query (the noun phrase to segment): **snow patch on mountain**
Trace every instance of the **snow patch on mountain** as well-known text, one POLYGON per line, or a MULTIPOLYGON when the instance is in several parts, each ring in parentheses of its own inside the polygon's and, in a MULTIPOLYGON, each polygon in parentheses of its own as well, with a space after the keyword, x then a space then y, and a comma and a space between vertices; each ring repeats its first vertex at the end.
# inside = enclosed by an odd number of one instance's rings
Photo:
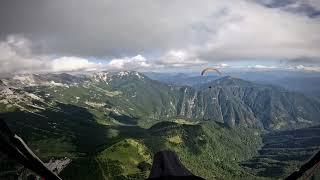
POLYGON ((36 84, 36 82, 33 76, 34 75, 16 75, 11 79, 19 81, 21 84, 25 85, 32 86, 36 84))
POLYGON ((25 92, 25 95, 28 96, 33 99, 36 100, 43 102, 44 102, 44 99, 43 99, 36 95, 32 93, 25 92))
POLYGON ((96 108, 100 108, 105 106, 107 104, 103 103, 94 102, 87 101, 84 103, 92 107, 96 108))
POLYGON ((125 76, 129 75, 129 72, 127 71, 122 71, 117 74, 122 77, 125 76))
POLYGON ((65 85, 61 83, 57 83, 54 81, 50 81, 48 84, 52 86, 62 86, 60 87, 64 86, 65 86, 65 85))
POLYGON ((99 72, 94 74, 90 77, 92 78, 94 82, 104 82, 108 83, 109 73, 107 72, 99 72))
POLYGON ((137 72, 135 72, 135 75, 140 79, 144 79, 144 77, 137 72))

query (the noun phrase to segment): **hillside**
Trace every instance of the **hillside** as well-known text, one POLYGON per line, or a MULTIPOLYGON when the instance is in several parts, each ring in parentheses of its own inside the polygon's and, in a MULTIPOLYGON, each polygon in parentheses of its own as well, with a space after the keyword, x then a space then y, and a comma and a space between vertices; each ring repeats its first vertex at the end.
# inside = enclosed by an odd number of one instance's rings
POLYGON ((243 166, 248 167, 250 171, 255 172, 258 176, 271 177, 269 176, 276 178, 288 176, 295 169, 296 169, 313 156, 313 154, 320 150, 320 127, 316 126, 312 127, 295 130, 276 132, 264 135, 262 138, 263 145, 259 151, 258 155, 248 161, 242 163, 243 166))
POLYGON ((151 163, 151 156, 160 150, 169 149, 176 151, 184 165, 192 171, 193 173, 209 179, 217 178, 222 179, 229 179, 249 177, 254 178, 250 173, 243 170, 239 164, 240 161, 247 159, 256 154, 255 150, 260 144, 259 130, 248 129, 244 128, 228 129, 218 124, 211 122, 207 122, 203 124, 191 125, 172 123, 174 122, 160 122, 149 128, 141 138, 135 139, 127 138, 104 149, 89 157, 79 159, 73 162, 63 173, 64 179, 88 179, 95 177, 94 179, 99 179, 120 178, 147 177, 151 163), (84 169, 80 166, 84 164, 91 164, 92 170, 88 168, 84 169), (83 169, 83 171, 78 171, 78 169, 83 169))
MULTIPOLYGON (((106 125, 138 125, 144 127, 149 127, 159 121, 181 117, 197 121, 216 121, 232 126, 239 126, 259 128, 270 130, 292 129, 311 126, 319 123, 320 109, 320 103, 301 94, 288 91, 278 87, 258 84, 231 77, 224 77, 204 85, 198 90, 187 86, 181 87, 171 86, 152 80, 140 73, 126 71, 122 72, 103 72, 87 75, 52 74, 16 76, 10 79, 2 79, 4 86, 1 86, 0 99, 1 110, 4 116, 12 116, 9 112, 15 112, 16 120, 7 117, 9 124, 20 123, 24 124, 28 120, 22 121, 17 119, 20 115, 22 119, 29 119, 23 116, 34 116, 49 124, 41 125, 55 127, 60 123, 60 117, 51 122, 51 116, 45 114, 49 113, 59 114, 63 118, 78 111, 84 111, 91 115, 81 117, 91 123, 106 125), (71 112, 69 108, 75 108, 71 112)), ((36 122, 35 127, 40 126, 36 122)), ((30 122, 31 127, 34 122, 30 122)))
MULTIPOLYGON (((272 167, 273 157, 269 156, 264 169, 255 166, 262 160, 262 151, 256 152, 264 142, 261 150, 265 150, 265 155, 274 153, 268 147, 274 140, 269 132, 309 127, 319 124, 320 110, 319 102, 296 92, 291 92, 278 87, 254 83, 231 77, 224 77, 195 88, 187 86, 180 86, 168 85, 151 79, 140 73, 132 71, 102 72, 90 74, 76 75, 64 74, 18 75, 11 78, 2 79, 0 84, 0 112, 9 125, 11 129, 23 137, 34 151, 45 161, 52 157, 61 158, 68 156, 74 160, 62 174, 67 179, 74 179, 94 177, 98 179, 107 179, 111 177, 126 178, 140 178, 148 176, 152 155, 161 149, 171 149, 175 150, 183 162, 193 173, 210 179, 215 178, 230 179, 248 177, 266 176, 272 167), (84 164, 91 168, 83 168, 84 164)), ((303 157, 287 164, 281 157, 276 167, 282 163, 286 163, 284 172, 272 174, 273 177, 282 177, 303 160, 303 157)), ((307 149, 304 157, 310 156, 312 152, 307 149)), ((295 157, 295 153, 288 153, 288 158, 295 157)), ((308 145, 308 141, 302 141, 303 146, 308 145)))
MULTIPOLYGON (((248 127, 257 127, 269 130, 294 129, 295 128, 311 126, 319 123, 320 109, 320 103, 299 93, 291 92, 281 88, 253 83, 228 76, 213 81, 204 85, 199 89, 195 89, 187 86, 183 87, 170 86, 150 79, 142 74, 137 72, 125 72, 116 73, 104 72, 94 74, 90 76, 75 76, 64 74, 56 75, 32 75, 25 77, 14 77, 11 81, 8 79, 2 80, 7 86, 1 92, 3 102, 10 101, 9 97, 5 97, 9 87, 17 88, 19 96, 29 96, 32 98, 39 97, 44 102, 59 102, 86 108, 98 116, 97 121, 106 124, 126 124, 146 126, 152 125, 152 120, 176 117, 180 116, 191 119, 213 120, 227 124, 231 126, 240 125, 248 127), (104 118, 106 114, 108 118, 104 118)), ((18 100, 26 101, 30 107, 30 102, 26 99, 22 97, 18 100)), ((25 106, 21 104, 18 106, 25 106)))
MULTIPOLYGON (((253 83, 239 79, 230 77, 225 77, 212 82, 214 83, 209 84, 213 90, 219 89, 218 101, 222 97, 227 100, 226 105, 233 104, 237 104, 238 109, 229 108, 228 115, 234 114, 234 117, 242 117, 236 114, 240 112, 247 112, 257 119, 253 124, 260 124, 266 129, 272 130, 291 129, 307 126, 314 124, 318 124, 319 120, 319 102, 318 102, 299 93, 292 92, 278 87, 253 83)), ((240 122, 246 119, 245 117, 243 118, 238 118, 240 122)), ((237 121, 236 118, 229 118, 229 119, 237 121)), ((208 84, 203 87, 206 88, 208 84)), ((255 118, 248 118, 252 120, 255 118)), ((245 124, 249 124, 247 121, 245 124)))

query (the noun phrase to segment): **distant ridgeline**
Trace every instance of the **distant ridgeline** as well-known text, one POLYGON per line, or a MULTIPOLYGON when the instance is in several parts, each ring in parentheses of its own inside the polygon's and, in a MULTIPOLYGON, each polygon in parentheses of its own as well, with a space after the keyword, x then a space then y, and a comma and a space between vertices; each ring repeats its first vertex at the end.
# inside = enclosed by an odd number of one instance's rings
POLYGON ((320 123, 320 103, 316 100, 299 93, 291 92, 279 87, 258 84, 231 77, 225 77, 211 81, 197 88, 186 86, 174 86, 152 80, 143 74, 131 71, 121 72, 103 72, 77 75, 63 74, 42 74, 18 75, 0 80, 0 112, 13 131, 25 138, 27 142, 42 159, 48 160, 52 157, 70 157, 74 161, 61 173, 67 179, 87 179, 97 177, 93 179, 128 178, 146 178, 149 172, 153 153, 163 149, 174 149, 180 157, 183 163, 195 174, 209 179, 216 178, 225 178, 266 176, 281 177, 288 174, 292 167, 296 167, 308 158, 319 146, 316 142, 302 141, 301 146, 309 142, 314 149, 305 149, 308 153, 302 158, 292 162, 287 161, 293 153, 286 154, 288 159, 279 158, 274 160, 269 156, 270 161, 264 163, 274 164, 262 170, 255 166, 265 153, 284 153, 272 151, 268 147, 279 137, 289 141, 289 136, 274 136, 265 132, 289 130, 314 126, 320 123), (278 167, 285 162, 289 170, 278 173, 268 174, 270 168, 278 167), (262 146, 259 155, 256 151, 262 146))
POLYGON ((13 109, 28 112, 41 111, 58 103, 67 104, 85 108, 100 114, 106 114, 111 119, 107 122, 105 117, 95 117, 99 121, 106 121, 100 123, 117 124, 137 124, 145 122, 139 120, 161 120, 165 118, 180 117, 201 120, 211 120, 227 124, 231 126, 238 125, 249 127, 262 128, 268 130, 273 130, 292 129, 319 124, 320 110, 320 103, 299 93, 291 92, 278 87, 257 84, 228 76, 213 81, 204 85, 198 90, 191 87, 178 87, 164 84, 150 79, 141 73, 128 71, 114 73, 104 72, 87 75, 54 74, 34 75, 17 75, 11 78, 1 80, 0 102, 1 106, 5 107, 3 111, 9 111, 13 109))

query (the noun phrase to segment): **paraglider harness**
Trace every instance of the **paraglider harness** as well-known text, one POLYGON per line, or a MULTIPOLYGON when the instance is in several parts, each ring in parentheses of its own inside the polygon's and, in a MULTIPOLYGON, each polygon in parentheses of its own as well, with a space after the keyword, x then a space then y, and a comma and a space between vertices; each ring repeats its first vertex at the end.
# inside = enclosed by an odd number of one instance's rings
POLYGON ((299 170, 294 172, 288 176, 285 180, 297 179, 301 178, 304 179, 308 179, 314 175, 320 166, 320 151, 318 151, 310 160, 301 166, 299 170))
POLYGON ((11 132, 11 131, 3 119, 0 118, 0 151, 6 155, 8 156, 8 158, 12 159, 23 165, 25 167, 31 170, 39 175, 44 179, 53 180, 61 180, 61 178, 59 177, 45 166, 43 162, 39 159, 19 136, 11 132))

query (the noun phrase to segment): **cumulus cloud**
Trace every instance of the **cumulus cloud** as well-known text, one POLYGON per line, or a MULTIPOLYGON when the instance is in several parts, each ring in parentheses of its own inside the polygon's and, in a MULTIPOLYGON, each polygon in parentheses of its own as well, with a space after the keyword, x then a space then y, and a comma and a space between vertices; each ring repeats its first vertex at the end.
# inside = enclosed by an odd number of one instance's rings
POLYGON ((218 67, 222 68, 226 68, 231 66, 225 63, 222 63, 218 65, 218 67))
POLYGON ((302 65, 298 65, 294 67, 290 67, 287 69, 293 69, 303 71, 309 71, 316 72, 320 72, 320 67, 318 66, 308 66, 302 65))
POLYGON ((54 58, 46 56, 34 55, 32 52, 30 47, 32 43, 27 39, 22 36, 16 35, 9 35, 5 41, 0 41, 0 74, 15 73, 25 73, 48 72, 75 71, 86 70, 94 70, 98 68, 99 64, 94 63, 90 62, 86 59, 78 57, 64 57, 54 58))
POLYGON ((32 72, 42 70, 46 70, 47 68, 47 64, 46 57, 42 57, 36 56, 31 54, 30 49, 30 41, 20 36, 16 36, 10 35, 12 36, 8 36, 6 40, 0 42, 0 70, 1 74, 10 73, 15 73, 32 72))
POLYGON ((184 47, 185 44, 189 44, 195 34, 193 24, 200 21, 204 17, 210 15, 216 8, 218 1, 207 1, 203 3, 193 0, 187 3, 181 0, 167 1, 151 1, 147 0, 135 1, 126 0, 122 1, 101 0, 83 1, 75 3, 73 0, 59 0, 55 1, 47 0, 31 0, 27 1, 7 0, 1 1, 0 12, 0 21, 2 34, 8 35, 12 33, 25 34, 35 42, 34 49, 40 53, 48 53, 79 56, 110 56, 119 57, 125 55, 130 56, 138 54, 141 52, 148 53, 151 51, 166 51, 180 47, 184 47))
MULTIPOLYGON (((282 58, 289 59, 300 57, 320 57, 319 50, 319 36, 320 22, 319 18, 311 18, 300 14, 292 13, 280 8, 273 8, 248 0, 223 1, 217 0, 209 0, 201 1, 191 0, 187 2, 181 0, 165 1, 156 1, 142 0, 138 2, 128 0, 120 1, 102 0, 84 1, 75 4, 72 0, 60 0, 56 1, 44 0, 31 0, 27 2, 19 2, 20 6, 16 6, 15 0, 5 0, 0 7, 0 21, 2 34, 21 33, 26 35, 34 42, 33 50, 39 53, 59 54, 63 56, 90 56, 109 57, 134 56, 138 54, 151 54, 155 52, 163 54, 174 49, 179 49, 195 55, 200 59, 211 61, 225 60, 282 58)), ((293 0, 279 1, 259 0, 263 2, 269 2, 281 6, 292 6, 297 3, 306 4, 315 9, 319 7, 319 0, 305 0, 301 1, 293 0)))
POLYGON ((227 16, 221 18, 222 24, 216 29, 216 33, 208 35, 208 41, 203 45, 196 47, 195 50, 200 56, 207 59, 241 60, 262 59, 260 60, 277 59, 288 59, 288 60, 299 57, 320 57, 319 47, 320 37, 316 34, 319 34, 320 25, 320 21, 308 18, 308 17, 298 15, 275 9, 266 8, 258 4, 243 2, 230 9, 227 16))
POLYGON ((235 68, 257 70, 285 70, 308 71, 312 71, 316 72, 320 71, 320 67, 316 65, 298 64, 304 61, 304 58, 293 60, 294 64, 280 65, 279 66, 273 65, 272 66, 256 64, 256 65, 240 66, 224 63, 217 63, 213 64, 208 61, 198 58, 197 55, 181 50, 172 50, 167 52, 163 55, 156 58, 149 59, 141 55, 129 56, 102 61, 103 63, 90 60, 86 58, 74 56, 69 56, 53 57, 33 54, 30 48, 32 44, 30 41, 22 36, 16 35, 7 37, 6 41, 0 41, 0 75, 8 73, 35 73, 58 72, 87 71, 119 70, 128 70, 151 71, 149 70, 165 71, 171 68, 180 68, 184 69, 193 68, 201 68, 204 66, 214 66, 218 68, 235 68))
POLYGON ((237 68, 250 70, 259 71, 273 70, 288 71, 295 71, 312 72, 320 72, 320 66, 310 65, 301 65, 303 64, 297 65, 278 65, 280 66, 272 65, 262 65, 257 64, 257 65, 242 66, 238 66, 237 68))
POLYGON ((151 66, 150 62, 148 62, 146 58, 141 55, 139 55, 132 57, 128 57, 117 59, 112 59, 107 65, 108 68, 111 69, 124 69, 135 70, 143 68, 147 68, 151 66))
POLYGON ((287 0, 283 1, 267 0, 234 0, 230 1, 212 0, 205 0, 200 2, 196 0, 185 1, 181 0, 164 1, 160 0, 151 1, 147 0, 134 1, 126 0, 121 1, 101 0, 83 1, 75 3, 71 0, 31 0, 27 1, 5 0, 0 3, 0 42, 0 60, 2 67, 2 72, 19 72, 25 70, 32 71, 38 69, 42 69, 54 71, 67 70, 117 68, 118 69, 139 69, 193 67, 209 64, 228 63, 236 61, 254 61, 285 60, 296 65, 298 59, 301 64, 307 63, 320 64, 320 17, 316 14, 320 8, 319 0, 287 0), (104 64, 98 64, 90 61, 85 57, 92 57, 105 60, 104 64), (22 39, 10 34, 23 34, 22 39), (10 63, 19 65, 6 68, 10 63))
POLYGON ((160 57, 156 60, 151 60, 141 55, 137 55, 132 57, 115 58, 104 62, 106 63, 101 63, 93 62, 85 58, 74 56, 48 57, 50 56, 38 56, 33 54, 30 47, 32 44, 29 40, 21 36, 8 36, 5 41, 0 42, 0 67, 1 73, 14 73, 37 72, 59 72, 82 71, 111 70, 120 70, 124 69, 129 70, 137 70, 168 67, 182 67, 202 64, 205 62, 198 59, 193 59, 185 53, 180 51, 171 51, 160 57))
POLYGON ((192 55, 191 55, 184 51, 175 50, 171 50, 161 56, 149 59, 141 55, 136 55, 138 56, 120 58, 112 59, 106 66, 107 69, 115 69, 138 70, 164 70, 170 68, 181 68, 198 67, 201 65, 207 64, 208 62, 200 59, 192 55))
POLYGON ((182 67, 195 66, 202 65, 207 63, 207 61, 202 60, 197 57, 196 56, 184 51, 178 51, 172 50, 168 52, 163 56, 161 57, 156 61, 155 62, 156 64, 161 65, 168 67, 182 67))
POLYGON ((62 57, 54 59, 50 62, 52 71, 56 72, 67 71, 82 71, 80 70, 87 71, 93 71, 99 69, 101 64, 93 63, 94 62, 89 62, 89 60, 83 58, 77 57, 62 57))
POLYGON ((255 69, 278 69, 279 68, 280 70, 280 67, 273 66, 259 65, 256 65, 252 66, 248 66, 248 68, 255 69))
POLYGON ((196 59, 184 52, 180 51, 171 51, 155 59, 148 59, 142 55, 138 55, 130 57, 115 58, 110 60, 105 60, 104 63, 92 61, 86 58, 74 56, 69 56, 53 57, 33 54, 31 49, 32 43, 27 39, 22 36, 16 35, 12 35, 7 37, 6 41, 0 42, 0 68, 1 74, 10 73, 21 73, 56 72, 86 71, 118 70, 151 70, 156 68, 159 69, 174 67, 187 67, 200 65, 207 62, 197 59, 196 59))
POLYGON ((319 17, 320 15, 320 1, 316 0, 280 0, 282 1, 276 0, 256 0, 256 2, 260 3, 270 8, 278 8, 285 11, 302 15, 305 15, 312 18, 319 17))

